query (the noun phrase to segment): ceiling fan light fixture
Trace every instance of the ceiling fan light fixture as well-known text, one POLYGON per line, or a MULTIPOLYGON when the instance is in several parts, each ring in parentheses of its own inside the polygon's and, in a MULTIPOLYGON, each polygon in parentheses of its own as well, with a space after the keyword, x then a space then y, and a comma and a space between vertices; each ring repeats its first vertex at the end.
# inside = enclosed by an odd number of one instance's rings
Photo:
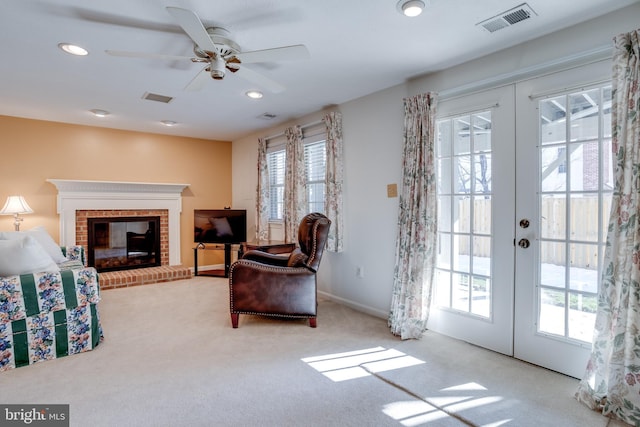
POLYGON ((110 114, 108 111, 99 109, 93 109, 89 111, 97 117, 105 117, 109 115, 110 114))
POLYGON ((65 52, 73 55, 80 56, 84 56, 88 55, 88 51, 85 49, 79 46, 73 44, 67 43, 59 43, 58 46, 61 49, 65 52))
POLYGON ((219 55, 214 59, 212 60, 210 68, 210 73, 212 78, 216 80, 222 80, 225 75, 225 67, 226 65, 224 60, 219 55))
POLYGON ((177 122, 170 120, 162 120, 161 122, 164 126, 171 127, 177 125, 177 122))
POLYGON ((420 15, 425 7, 425 3, 420 0, 400 0, 397 5, 398 10, 406 16, 410 17, 414 17, 420 15))
POLYGON ((263 93, 259 91, 255 90, 250 90, 245 93, 246 96, 252 99, 259 99, 263 97, 263 93))
POLYGON ((216 80, 221 80, 223 79, 225 75, 225 71, 224 70, 220 70, 212 69, 210 75, 211 73, 211 77, 216 80))

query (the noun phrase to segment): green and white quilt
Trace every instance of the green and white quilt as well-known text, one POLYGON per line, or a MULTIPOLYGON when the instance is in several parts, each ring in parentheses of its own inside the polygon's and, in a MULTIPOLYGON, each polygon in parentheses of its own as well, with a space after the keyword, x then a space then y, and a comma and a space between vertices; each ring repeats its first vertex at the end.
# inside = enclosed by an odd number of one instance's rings
POLYGON ((64 269, 58 272, 46 272, 16 276, 0 277, 0 371, 6 370, 60 357, 92 350, 103 338, 97 307, 100 297, 97 271, 91 267, 85 267, 81 264, 70 262, 71 269, 64 269))

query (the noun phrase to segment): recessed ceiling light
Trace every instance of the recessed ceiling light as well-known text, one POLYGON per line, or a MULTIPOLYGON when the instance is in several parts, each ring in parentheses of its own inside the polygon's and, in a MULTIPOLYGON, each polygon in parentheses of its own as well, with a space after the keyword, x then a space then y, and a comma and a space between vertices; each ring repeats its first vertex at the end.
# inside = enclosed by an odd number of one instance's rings
POLYGON ((95 116, 100 117, 105 117, 109 115, 110 114, 108 111, 99 109, 93 109, 89 111, 95 115, 95 116))
POLYGON ((60 43, 59 42, 58 47, 67 53, 79 56, 83 56, 88 55, 88 51, 85 49, 79 46, 67 43, 60 43))
POLYGON ((169 127, 175 126, 177 123, 177 122, 170 120, 162 120, 161 123, 166 126, 169 127))
POLYGON ((253 90, 249 91, 248 91, 245 93, 247 97, 254 99, 259 99, 263 97, 263 93, 259 91, 253 90))
POLYGON ((425 2, 418 0, 400 0, 397 4, 397 9, 406 16, 410 17, 414 17, 420 15, 425 7, 425 2))

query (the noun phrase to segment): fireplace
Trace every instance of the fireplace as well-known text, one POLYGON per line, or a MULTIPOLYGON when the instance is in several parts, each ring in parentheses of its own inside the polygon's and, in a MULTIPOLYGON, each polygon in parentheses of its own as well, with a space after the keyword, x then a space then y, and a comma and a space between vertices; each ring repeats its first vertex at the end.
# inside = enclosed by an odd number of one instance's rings
POLYGON ((167 183, 151 183, 46 179, 58 189, 57 211, 60 215, 60 245, 82 245, 86 247, 88 240, 85 220, 89 217, 106 216, 117 216, 125 211, 124 216, 161 216, 161 265, 176 266, 181 265, 180 242, 180 215, 182 208, 181 193, 189 184, 167 183), (117 215, 114 211, 120 211, 117 215))
POLYGON ((93 266, 100 272, 160 266, 161 262, 160 237, 160 216, 143 217, 139 216, 125 217, 113 217, 87 218, 88 249, 87 254, 89 265, 93 266))

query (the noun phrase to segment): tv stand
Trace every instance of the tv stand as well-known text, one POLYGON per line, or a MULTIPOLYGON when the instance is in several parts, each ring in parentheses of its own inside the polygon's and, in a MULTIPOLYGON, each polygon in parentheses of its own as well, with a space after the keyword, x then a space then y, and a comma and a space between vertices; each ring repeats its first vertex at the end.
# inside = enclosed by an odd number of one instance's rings
POLYGON ((232 246, 240 246, 236 243, 229 243, 211 244, 208 246, 203 243, 199 243, 194 249, 194 276, 200 276, 221 277, 228 278, 229 274, 229 270, 231 263, 231 258, 232 246), (224 271, 222 275, 218 273, 204 272, 199 272, 198 263, 198 250, 224 250, 224 271))

